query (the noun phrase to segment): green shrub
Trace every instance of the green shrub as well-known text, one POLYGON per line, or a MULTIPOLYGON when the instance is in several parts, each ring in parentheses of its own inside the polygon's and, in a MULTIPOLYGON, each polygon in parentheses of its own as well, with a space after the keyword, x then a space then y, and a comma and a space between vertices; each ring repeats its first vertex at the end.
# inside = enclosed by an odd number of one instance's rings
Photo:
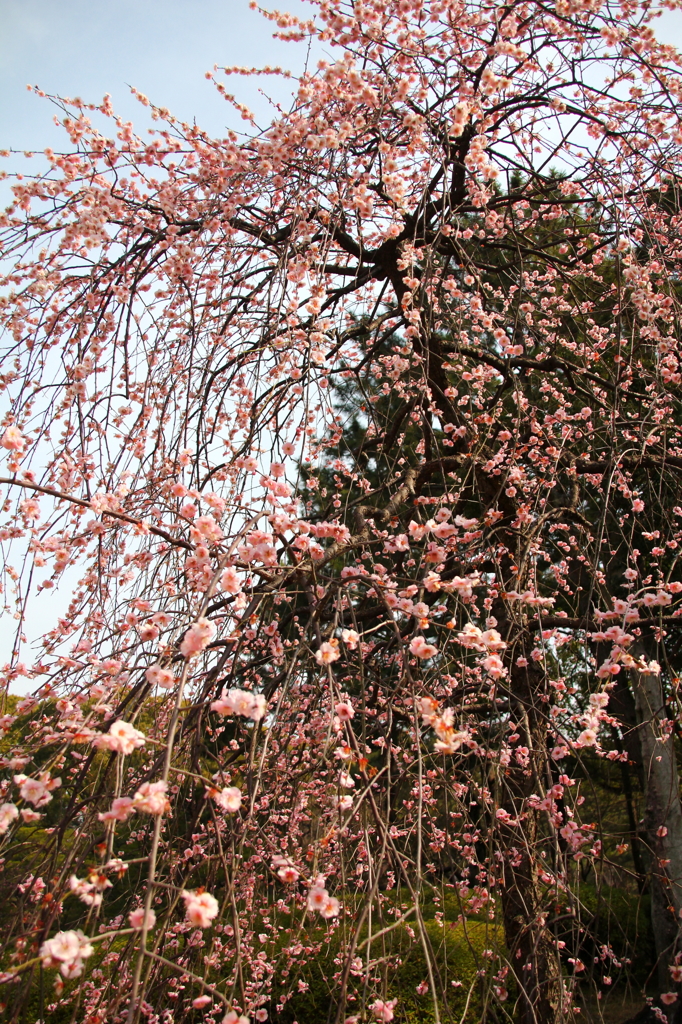
MULTIPOLYGON (((397 999, 394 1024, 430 1024, 435 1020, 431 993, 419 994, 416 988, 428 980, 427 960, 415 925, 413 938, 405 925, 400 925, 372 942, 369 974, 363 969, 350 975, 345 1017, 357 1014, 364 1016, 363 1010, 377 998, 397 999)), ((463 1016, 467 1024, 480 1020, 481 1010, 479 970, 486 969, 487 960, 483 955, 485 949, 495 950, 501 938, 499 927, 479 921, 455 922, 446 920, 442 927, 435 921, 427 921, 425 925, 438 991, 446 993, 447 1004, 443 998, 440 1004, 441 1021, 460 1021, 463 1016)), ((278 1024, 323 1024, 334 1020, 339 1001, 339 978, 342 968, 339 958, 339 940, 329 942, 326 954, 311 962, 300 977, 309 987, 306 992, 295 994, 278 1013, 273 1009, 279 998, 273 997, 270 1019, 278 1024)), ((367 963, 367 946, 357 954, 367 963)), ((300 978, 294 978, 290 989, 295 991, 300 978)), ((287 990, 282 987, 279 997, 287 990)))

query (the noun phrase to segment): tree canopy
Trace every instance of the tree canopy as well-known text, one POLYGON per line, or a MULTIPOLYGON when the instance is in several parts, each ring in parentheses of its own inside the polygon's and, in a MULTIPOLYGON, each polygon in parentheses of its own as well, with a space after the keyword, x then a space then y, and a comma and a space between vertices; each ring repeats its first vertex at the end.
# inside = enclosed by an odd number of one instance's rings
POLYGON ((2 997, 9 1020, 136 1021, 513 1022, 543 1024, 600 1017, 606 1002, 648 1000, 652 1021, 682 1015, 682 815, 678 778, 682 517, 681 296, 682 57, 654 34, 657 9, 647 1, 311 0, 311 21, 264 11, 280 36, 329 54, 299 79, 292 107, 267 126, 215 140, 138 95, 156 124, 148 139, 102 104, 54 99, 68 140, 63 152, 45 151, 41 173, 12 182, 14 201, 2 216, 2 558, 5 610, 18 623, 5 681, 0 820, 3 864, 2 997), (22 634, 51 616, 36 650, 22 634))

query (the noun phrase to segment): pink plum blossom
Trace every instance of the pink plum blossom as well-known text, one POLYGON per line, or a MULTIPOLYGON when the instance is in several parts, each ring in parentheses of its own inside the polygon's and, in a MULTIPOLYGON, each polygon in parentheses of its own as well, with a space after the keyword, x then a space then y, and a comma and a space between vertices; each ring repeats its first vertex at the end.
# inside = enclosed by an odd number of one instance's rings
POLYGON ((68 930, 57 933, 53 938, 44 941, 40 949, 40 954, 44 967, 58 967, 64 977, 76 977, 82 972, 84 960, 93 954, 93 946, 81 930, 68 930))
POLYGON ((174 687, 177 681, 175 675, 170 669, 166 669, 157 663, 148 667, 145 672, 146 678, 151 685, 156 685, 163 689, 170 689, 174 687))
POLYGON ((416 636, 410 641, 409 650, 412 655, 424 660, 432 658, 437 653, 437 649, 434 645, 427 643, 423 636, 416 636))
POLYGON ((319 665, 327 665, 336 661, 340 658, 339 643, 337 639, 333 638, 329 641, 323 642, 315 653, 315 659, 319 665))
POLYGON ((342 629, 341 636, 344 643, 350 650, 354 650, 357 648, 360 638, 359 634, 353 629, 342 629))
POLYGON ((371 1005, 371 1009, 374 1014, 377 1021, 386 1024, 394 1019, 394 1008, 397 1000, 393 1000, 385 1001, 378 999, 371 1005))
POLYGON ((95 746, 123 754, 128 755, 146 742, 146 736, 132 725, 122 720, 118 720, 111 725, 107 734, 100 734, 94 741, 95 746))
POLYGON ((186 659, 191 660, 199 656, 215 636, 216 628, 213 622, 204 617, 202 617, 190 626, 186 632, 180 645, 180 652, 186 659))
POLYGON ((26 440, 20 429, 15 425, 9 425, 0 438, 0 445, 7 450, 21 453, 26 443, 26 440))
POLYGON ((223 591, 230 594, 235 595, 240 593, 242 589, 242 582, 235 568, 229 565, 223 572, 221 576, 220 584, 223 591))
POLYGON ((167 796, 168 785, 163 781, 159 781, 152 783, 146 782, 141 785, 135 794, 133 801, 135 809, 141 811, 154 815, 160 815, 167 812, 170 808, 169 802, 167 796))
POLYGON ((135 805, 133 799, 128 797, 118 797, 113 800, 110 811, 99 813, 98 818, 102 821, 125 821, 135 811, 135 805))
POLYGON ((267 711, 267 700, 263 694, 256 694, 252 692, 238 689, 232 689, 223 693, 219 699, 211 703, 211 709, 222 715, 236 714, 257 721, 261 720, 267 711))
POLYGON ((206 994, 200 996, 196 997, 192 1000, 192 1004, 193 1008, 198 1009, 202 1009, 212 1003, 212 997, 206 994))
POLYGON ((236 787, 225 787, 219 791, 211 791, 211 794, 216 804, 224 810, 232 813, 238 811, 242 802, 242 793, 240 789, 236 787))
MULTIPOLYGON (((129 913, 128 918, 131 927, 136 930, 142 930, 145 922, 145 912, 144 907, 139 907, 129 913)), ((146 924, 148 930, 152 930, 156 923, 156 913, 150 908, 146 916, 146 924)))
POLYGON ((328 898, 328 891, 322 886, 313 886, 309 892, 307 904, 309 910, 321 911, 325 905, 328 898))
POLYGON ((19 813, 18 809, 14 804, 7 802, 0 804, 0 834, 6 833, 12 821, 17 819, 19 813))
POLYGON ((195 927, 208 928, 213 920, 219 914, 219 905, 215 897, 207 892, 198 890, 194 892, 184 891, 181 895, 185 902, 185 910, 187 921, 195 927))

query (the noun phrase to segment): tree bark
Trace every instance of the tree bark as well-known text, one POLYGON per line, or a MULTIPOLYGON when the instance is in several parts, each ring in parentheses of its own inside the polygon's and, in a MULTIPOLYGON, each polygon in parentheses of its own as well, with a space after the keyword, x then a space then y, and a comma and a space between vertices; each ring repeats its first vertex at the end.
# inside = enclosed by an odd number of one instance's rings
POLYGON ((539 876, 540 858, 539 854, 540 820, 539 812, 526 806, 528 797, 536 791, 546 776, 547 730, 541 699, 544 693, 544 673, 532 660, 526 669, 510 666, 512 714, 530 754, 528 766, 510 765, 504 779, 506 790, 501 801, 503 808, 515 818, 523 814, 521 826, 501 824, 504 871, 501 895, 505 936, 509 959, 519 988, 516 1018, 519 1024, 558 1024, 566 1020, 561 965, 556 941, 547 923, 548 909, 539 876))
POLYGON ((647 871, 641 833, 641 824, 636 806, 632 775, 634 773, 639 793, 643 795, 645 790, 640 738, 638 733, 639 721, 633 694, 625 673, 621 673, 615 677, 615 685, 610 695, 609 712, 618 720, 622 740, 619 740, 617 727, 613 727, 614 741, 623 747, 628 756, 628 762, 621 762, 621 772, 630 832, 631 845, 634 867, 638 877, 638 888, 641 894, 647 886, 647 871))
POLYGON ((544 906, 535 858, 532 851, 537 829, 537 813, 533 812, 524 819, 523 848, 518 848, 518 836, 509 838, 510 844, 516 839, 516 847, 510 847, 506 852, 502 893, 502 902, 505 937, 508 953, 519 987, 519 993, 516 1018, 519 1024, 558 1024, 565 1019, 562 1004, 562 989, 561 968, 555 942, 545 922, 547 910, 544 906))
POLYGON ((668 967, 681 946, 682 880, 682 807, 680 800, 678 771, 672 734, 669 730, 660 674, 633 670, 631 674, 639 726, 638 733, 641 748, 645 793, 645 824, 651 855, 652 923, 656 949, 658 982, 663 992, 673 988, 668 967))

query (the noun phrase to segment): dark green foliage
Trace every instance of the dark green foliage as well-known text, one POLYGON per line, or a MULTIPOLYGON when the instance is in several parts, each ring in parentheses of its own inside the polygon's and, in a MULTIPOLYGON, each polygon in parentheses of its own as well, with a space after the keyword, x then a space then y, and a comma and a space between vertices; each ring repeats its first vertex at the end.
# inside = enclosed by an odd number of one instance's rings
MULTIPOLYGON (((445 920, 442 927, 434 921, 425 921, 425 932, 433 953, 434 967, 439 976, 438 986, 448 991, 447 1005, 441 1003, 442 1021, 480 1021, 482 1009, 477 972, 487 966, 483 950, 494 949, 502 936, 497 926, 475 921, 463 923, 445 920)), ((390 996, 398 1000, 394 1011, 396 1024, 430 1024, 435 1019, 430 991, 420 995, 416 988, 429 979, 426 958, 418 935, 409 936, 405 925, 400 925, 372 943, 371 978, 387 981, 390 996)), ((339 942, 331 941, 326 956, 314 960, 302 980, 309 986, 307 992, 294 995, 279 1012, 272 1010, 271 1019, 279 1024, 334 1024, 339 1001, 339 986, 334 977, 344 968, 338 957, 339 942)), ((349 1000, 342 1018, 363 1013, 363 998, 369 998, 375 988, 366 986, 367 971, 358 969, 350 979, 348 987, 349 1000)), ((367 964, 367 947, 359 954, 367 964)), ((295 992, 299 978, 290 986, 295 992)))

